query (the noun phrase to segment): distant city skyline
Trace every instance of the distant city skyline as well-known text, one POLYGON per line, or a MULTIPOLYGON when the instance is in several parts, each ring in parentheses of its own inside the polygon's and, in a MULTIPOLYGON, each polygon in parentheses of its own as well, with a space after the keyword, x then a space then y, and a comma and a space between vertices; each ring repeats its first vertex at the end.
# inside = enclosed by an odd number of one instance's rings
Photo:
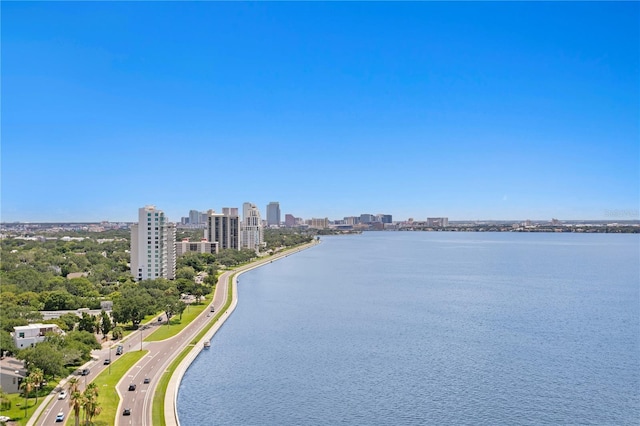
POLYGON ((337 219, 362 214, 391 214, 394 221, 443 217, 455 220, 636 220, 640 218, 640 3, 634 2, 22 2, 2 2, 2 125, 0 222, 134 222, 140 206, 157 205, 174 223, 194 209, 202 211, 255 204, 267 219, 266 205, 277 199, 282 216, 337 219))

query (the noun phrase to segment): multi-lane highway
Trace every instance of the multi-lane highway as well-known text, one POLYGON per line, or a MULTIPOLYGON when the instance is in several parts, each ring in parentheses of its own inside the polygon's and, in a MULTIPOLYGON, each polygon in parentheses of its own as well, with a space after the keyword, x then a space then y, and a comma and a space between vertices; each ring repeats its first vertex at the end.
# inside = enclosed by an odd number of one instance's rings
MULTIPOLYGON (((153 332, 155 327, 166 326, 156 321, 143 326, 137 331, 128 336, 121 344, 125 353, 129 351, 148 350, 147 354, 127 372, 117 385, 116 389, 121 398, 115 422, 116 426, 134 425, 143 426, 152 426, 152 405, 153 397, 158 381, 169 365, 175 358, 189 343, 214 317, 211 307, 217 313, 227 302, 229 276, 234 273, 250 269, 288 255, 289 251, 239 269, 226 272, 219 277, 212 303, 193 321, 177 335, 164 341, 144 342, 144 337, 153 332), (122 414, 126 408, 130 413, 126 415, 122 414)), ((43 402, 43 413, 37 421, 31 420, 27 425, 49 425, 55 423, 57 414, 61 411, 65 416, 65 421, 71 422, 70 416, 69 396, 62 400, 58 400, 58 392, 47 401, 43 402)), ((110 367, 104 364, 105 359, 116 360, 116 348, 112 347, 92 352, 93 361, 82 367, 90 370, 89 374, 84 376, 78 375, 81 390, 102 371, 110 367)), ((68 390, 68 380, 63 380, 59 389, 68 390)), ((167 424, 174 424, 176 420, 167 418, 167 424)), ((176 401, 169 401, 170 405, 176 401)))

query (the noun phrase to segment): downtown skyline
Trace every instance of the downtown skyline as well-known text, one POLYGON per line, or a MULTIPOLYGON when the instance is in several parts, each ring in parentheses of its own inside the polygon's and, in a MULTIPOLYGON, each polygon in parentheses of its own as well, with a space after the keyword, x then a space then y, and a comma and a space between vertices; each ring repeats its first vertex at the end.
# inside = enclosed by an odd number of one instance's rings
POLYGON ((2 179, 1 222, 134 221, 139 206, 155 204, 175 222, 190 209, 204 210, 253 203, 266 215, 267 203, 278 199, 283 216, 341 218, 362 213, 390 213, 396 221, 444 216, 452 220, 592 219, 597 220, 639 220, 640 6, 637 2, 605 3, 336 3, 116 2, 64 3, 2 2, 2 179))

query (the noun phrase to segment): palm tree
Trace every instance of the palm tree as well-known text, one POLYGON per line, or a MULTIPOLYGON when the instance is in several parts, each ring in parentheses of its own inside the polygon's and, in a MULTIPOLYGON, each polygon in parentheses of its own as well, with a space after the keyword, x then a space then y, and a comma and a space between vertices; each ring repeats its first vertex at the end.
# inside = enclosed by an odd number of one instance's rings
POLYGON ((72 377, 72 378, 68 380, 69 386, 69 394, 79 391, 79 381, 76 377, 72 377))
POLYGON ((27 416, 28 402, 28 396, 31 391, 32 391, 33 387, 33 380, 31 376, 26 376, 22 381, 20 385, 20 387, 24 389, 25 397, 25 417, 27 416))
POLYGON ((69 407, 73 410, 75 417, 75 426, 79 426, 80 416, 80 410, 84 403, 84 395, 77 390, 77 379, 75 386, 70 386, 70 390, 69 407))
POLYGON ((37 406, 38 398, 38 390, 40 389, 41 385, 44 380, 44 375, 43 371, 39 368, 34 368, 30 374, 29 373, 29 377, 32 379, 33 385, 36 390, 36 404, 37 406))
POLYGON ((84 402, 83 406, 85 411, 85 418, 87 423, 91 423, 92 418, 96 416, 101 412, 101 408, 98 403, 98 386, 94 383, 90 383, 87 387, 83 394, 84 398, 84 402))

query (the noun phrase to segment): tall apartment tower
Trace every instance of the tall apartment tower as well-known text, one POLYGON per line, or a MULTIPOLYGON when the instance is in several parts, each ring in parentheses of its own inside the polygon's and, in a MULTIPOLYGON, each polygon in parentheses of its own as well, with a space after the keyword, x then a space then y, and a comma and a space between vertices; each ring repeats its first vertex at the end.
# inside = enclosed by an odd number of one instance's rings
POLYGON ((174 224, 169 222, 163 211, 157 209, 152 204, 138 209, 138 223, 131 226, 131 273, 136 281, 159 278, 174 279, 176 266, 175 245, 176 228, 174 224))
POLYGON ((219 249, 239 249, 239 221, 237 208, 223 208, 223 213, 217 213, 213 210, 208 210, 207 215, 207 222, 205 232, 205 238, 210 242, 217 242, 219 249))
POLYGON ((280 226, 280 219, 281 215, 280 211, 279 202, 270 202, 267 206, 267 226, 280 226))
POLYGON ((245 202, 243 205, 243 216, 240 228, 240 249, 249 249, 258 252, 264 241, 264 235, 261 218, 257 206, 251 203, 245 202))

